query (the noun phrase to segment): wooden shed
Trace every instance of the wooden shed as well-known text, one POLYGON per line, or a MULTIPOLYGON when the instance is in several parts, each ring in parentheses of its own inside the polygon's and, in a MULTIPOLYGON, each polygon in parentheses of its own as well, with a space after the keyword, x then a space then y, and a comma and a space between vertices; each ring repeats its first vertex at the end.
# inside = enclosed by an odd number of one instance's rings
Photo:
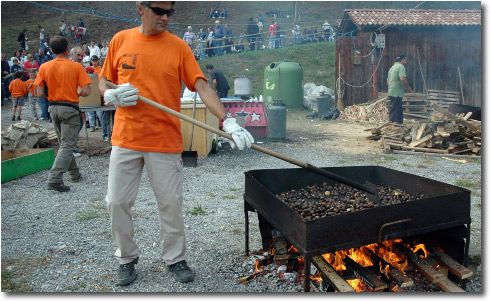
POLYGON ((428 90, 456 91, 460 97, 462 88, 461 104, 480 107, 482 103, 482 64, 481 31, 481 10, 373 9, 346 9, 338 33, 339 37, 336 43, 336 80, 342 84, 337 86, 337 92, 340 92, 344 106, 368 102, 377 99, 379 92, 388 92, 386 80, 389 69, 394 63, 398 54, 405 54, 408 58, 406 66, 408 83, 416 93, 424 93, 428 90))

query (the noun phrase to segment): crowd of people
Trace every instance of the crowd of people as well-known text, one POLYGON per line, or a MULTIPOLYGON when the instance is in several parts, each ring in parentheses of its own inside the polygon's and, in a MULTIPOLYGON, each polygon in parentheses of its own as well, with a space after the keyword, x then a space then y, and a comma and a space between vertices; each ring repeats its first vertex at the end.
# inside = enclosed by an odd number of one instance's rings
MULTIPOLYGON (((196 59, 200 60, 229 53, 237 53, 248 51, 282 48, 289 46, 310 43, 326 41, 333 41, 335 34, 335 28, 330 25, 327 20, 321 25, 320 32, 317 26, 306 27, 302 29, 299 23, 293 23, 290 29, 285 23, 278 23, 275 17, 271 19, 269 26, 265 25, 263 17, 259 14, 255 17, 250 17, 247 23, 245 32, 238 35, 233 35, 233 30, 229 24, 221 24, 221 20, 215 20, 215 27, 200 27, 198 32, 194 32, 192 26, 187 26, 187 31, 183 34, 182 38, 194 52, 196 59)), ((212 13, 216 9, 211 9, 210 18, 212 13)))
POLYGON ((211 8, 209 14, 209 18, 212 19, 220 18, 224 19, 228 17, 227 13, 227 9, 225 8, 224 7, 221 11, 218 7, 214 8, 211 8))
MULTIPOLYGON (((51 115, 48 109, 49 105, 47 98, 36 93, 34 82, 38 75, 41 66, 49 62, 54 60, 56 56, 50 47, 51 39, 42 26, 38 26, 39 30, 39 47, 34 50, 29 49, 26 34, 28 29, 24 29, 19 35, 18 40, 21 49, 13 51, 13 55, 9 60, 3 52, 1 56, 2 84, 1 96, 2 106, 9 100, 12 100, 12 121, 18 121, 23 119, 22 114, 22 107, 26 105, 30 107, 32 114, 31 118, 34 120, 45 120, 53 123, 51 115)), ((77 28, 73 23, 69 26, 62 19, 57 36, 72 40, 76 46, 72 48, 70 55, 70 59, 81 64, 88 74, 99 74, 101 70, 101 65, 105 58, 108 52, 109 42, 105 40, 98 44, 91 40, 90 44, 83 42, 81 37, 86 31, 83 20, 80 18, 77 28), (66 34, 70 31, 70 35, 66 34)), ((92 133, 100 127, 103 129, 102 140, 108 141, 109 137, 106 125, 106 119, 105 112, 98 111, 86 113, 85 121, 81 121, 80 130, 85 123, 92 133)), ((76 147, 75 155, 78 156, 84 150, 76 147)))

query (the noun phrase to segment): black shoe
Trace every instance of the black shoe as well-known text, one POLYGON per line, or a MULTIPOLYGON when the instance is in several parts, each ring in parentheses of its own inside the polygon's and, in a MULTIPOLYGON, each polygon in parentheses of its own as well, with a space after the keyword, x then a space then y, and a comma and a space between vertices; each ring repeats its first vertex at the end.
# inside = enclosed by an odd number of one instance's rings
POLYGON ((17 121, 20 121, 21 119, 21 117, 19 116, 17 116, 17 121))
POLYGON ((168 267, 173 276, 176 281, 183 283, 189 282, 194 280, 194 275, 192 271, 187 265, 185 260, 184 260, 171 265, 168 266, 168 267))
POLYGON ((123 286, 128 285, 134 281, 137 277, 137 274, 135 268, 135 264, 137 264, 139 259, 139 257, 138 257, 131 262, 126 264, 120 264, 118 270, 117 275, 117 279, 118 285, 123 286))
POLYGON ((70 187, 65 185, 62 183, 48 183, 48 190, 53 190, 61 192, 66 192, 70 190, 70 187))
POLYGON ((14 121, 15 121, 15 115, 13 115, 11 120, 14 121))
POLYGON ((75 183, 79 183, 81 181, 82 177, 82 175, 80 174, 76 177, 71 177, 71 182, 75 183))

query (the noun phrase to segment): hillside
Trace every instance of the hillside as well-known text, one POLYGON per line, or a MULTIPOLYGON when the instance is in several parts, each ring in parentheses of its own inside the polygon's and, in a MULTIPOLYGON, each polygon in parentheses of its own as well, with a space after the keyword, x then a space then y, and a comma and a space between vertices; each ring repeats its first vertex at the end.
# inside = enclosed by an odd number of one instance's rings
MULTIPOLYGON (((57 34, 61 19, 69 23, 77 24, 82 17, 88 30, 86 39, 95 41, 110 40, 113 35, 120 30, 136 26, 139 18, 134 1, 39 1, 35 2, 21 1, 1 1, 1 50, 9 55, 18 48, 17 37, 24 27, 28 30, 27 35, 31 49, 35 49, 38 38, 38 26, 42 25, 48 34, 53 35, 57 34)), ((230 1, 178 1, 175 6, 176 14, 172 16, 170 30, 179 35, 183 34, 187 25, 192 24, 196 29, 200 26, 206 27, 214 25, 214 20, 208 18, 210 8, 226 8, 228 12, 228 18, 224 21, 231 26, 236 36, 244 31, 248 18, 260 14, 264 17, 265 25, 269 24, 271 17, 266 13, 277 8, 290 18, 278 18, 278 23, 289 29, 293 21, 299 22, 303 26, 321 26, 325 19, 334 25, 343 15, 343 10, 349 8, 412 8, 418 5, 418 8, 475 8, 480 9, 480 2, 449 2, 429 2, 395 1, 230 1)))
MULTIPOLYGON (((345 8, 396 8, 400 9, 415 8, 453 8, 480 9, 480 2, 449 2, 375 1, 212 1, 178 1, 175 6, 176 13, 171 19, 169 30, 178 35, 182 35, 189 24, 195 28, 213 26, 215 20, 209 18, 210 8, 226 8, 229 16, 221 23, 228 23, 236 36, 245 32, 245 25, 249 18, 262 14, 266 27, 272 19, 268 12, 274 9, 280 9, 286 17, 277 19, 279 25, 288 30, 294 20, 303 27, 320 26, 326 20, 335 25, 342 16, 345 8)), ((134 1, 39 1, 35 2, 19 1, 1 1, 1 50, 10 58, 14 50, 18 48, 17 37, 24 27, 28 29, 27 36, 31 51, 36 51, 38 46, 38 26, 42 25, 51 37, 57 33, 61 20, 77 25, 81 17, 88 31, 84 41, 94 41, 98 43, 110 40, 113 35, 121 30, 137 26, 139 18, 134 1)), ((262 94, 263 69, 272 62, 289 61, 300 63, 304 69, 305 81, 333 88, 334 80, 334 69, 334 43, 320 43, 303 45, 270 51, 251 52, 208 59, 199 62, 204 71, 205 64, 210 63, 223 71, 232 84, 231 76, 248 75, 253 77, 253 87, 256 95, 262 94)), ((70 46, 75 42, 70 39, 70 46)))

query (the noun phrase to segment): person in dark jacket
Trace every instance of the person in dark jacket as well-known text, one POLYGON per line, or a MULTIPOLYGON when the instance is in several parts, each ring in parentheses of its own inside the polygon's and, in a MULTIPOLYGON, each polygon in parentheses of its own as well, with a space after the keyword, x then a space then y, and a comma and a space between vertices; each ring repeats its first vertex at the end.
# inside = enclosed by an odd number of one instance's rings
POLYGON ((27 29, 23 29, 23 30, 19 35, 17 41, 20 43, 21 49, 26 50, 26 43, 27 39, 25 35, 25 34, 27 31, 27 29))
POLYGON ((1 73, 2 71, 1 80, 1 85, 2 83, 1 90, 1 105, 3 106, 5 101, 9 99, 7 98, 10 97, 10 93, 8 87, 10 83, 10 78, 5 78, 6 76, 10 74, 10 67, 8 62, 4 53, 2 53, 1 56, 1 73))
POLYGON ((213 65, 208 64, 207 66, 206 64, 207 71, 210 75, 212 80, 213 86, 213 87, 216 91, 219 98, 223 98, 227 97, 228 93, 228 92, 230 88, 226 79, 223 73, 224 72, 218 71, 220 70, 215 70, 213 65))
POLYGON ((255 23, 252 17, 250 17, 248 22, 246 31, 247 39, 249 43, 249 47, 251 51, 254 51, 255 49, 255 44, 257 36, 257 35, 259 32, 259 28, 256 22, 255 23))

